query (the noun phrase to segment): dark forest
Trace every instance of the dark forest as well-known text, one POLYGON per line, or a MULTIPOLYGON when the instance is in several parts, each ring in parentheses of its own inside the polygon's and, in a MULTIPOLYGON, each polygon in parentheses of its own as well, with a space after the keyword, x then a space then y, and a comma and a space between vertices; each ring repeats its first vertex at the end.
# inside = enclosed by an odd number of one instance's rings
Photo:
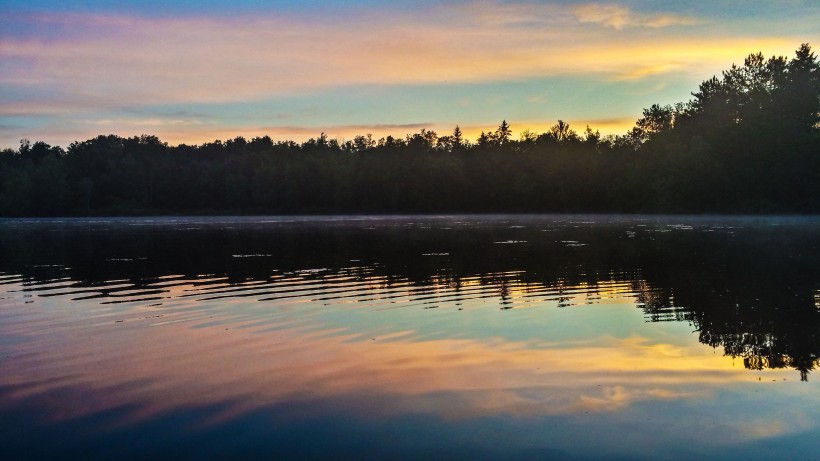
POLYGON ((344 142, 322 135, 300 144, 263 137, 247 140, 241 137, 194 146, 170 146, 151 134, 126 138, 108 134, 61 148, 23 139, 18 150, 6 149, 0 152, 0 216, 142 215, 147 214, 325 214, 348 213, 531 213, 580 212, 635 213, 820 213, 820 63, 808 44, 802 44, 791 58, 750 54, 743 63, 702 82, 689 101, 646 108, 632 129, 623 135, 603 136, 589 127, 579 131, 560 120, 545 133, 524 132, 516 141, 506 120, 494 132, 484 133, 474 142, 464 138, 458 126, 447 135, 425 130, 400 138, 363 135, 344 142))

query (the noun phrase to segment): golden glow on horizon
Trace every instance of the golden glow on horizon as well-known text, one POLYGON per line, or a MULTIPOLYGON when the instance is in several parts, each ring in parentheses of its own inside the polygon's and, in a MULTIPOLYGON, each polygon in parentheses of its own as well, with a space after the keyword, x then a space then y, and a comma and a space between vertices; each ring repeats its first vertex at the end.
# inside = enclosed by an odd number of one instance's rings
MULTIPOLYGON (((450 135, 456 125, 429 124, 322 126, 296 127, 287 126, 279 127, 218 127, 193 120, 176 119, 163 124, 161 119, 127 119, 123 120, 101 120, 88 124, 80 131, 71 131, 78 134, 78 140, 90 139, 102 133, 131 137, 139 133, 152 133, 171 145, 186 144, 191 145, 231 139, 240 136, 250 140, 256 137, 270 136, 273 141, 288 141, 303 142, 311 138, 317 138, 323 131, 329 138, 343 142, 359 135, 371 134, 374 140, 389 136, 403 140, 406 135, 417 133, 422 129, 433 130, 440 136, 450 135)), ((621 135, 633 127, 636 118, 627 117, 620 119, 569 120, 570 127, 582 136, 587 125, 594 131, 598 130, 602 136, 613 134, 621 135)), ((540 134, 548 131, 557 121, 517 121, 513 119, 508 121, 513 130, 512 139, 519 139, 522 133, 527 130, 533 133, 540 134)), ((492 133, 498 128, 499 123, 482 125, 459 125, 464 139, 475 142, 481 132, 492 133)))
MULTIPOLYGON (((593 131, 599 131, 602 136, 611 135, 622 135, 633 127, 640 114, 635 117, 630 117, 607 119, 593 119, 565 120, 579 136, 583 135, 588 125, 593 131)), ((533 120, 521 121, 511 120, 507 120, 513 130, 512 139, 518 140, 525 131, 537 134, 546 133, 559 120, 531 121, 533 120)), ((482 125, 459 125, 464 137, 473 142, 480 136, 481 132, 491 133, 497 130, 499 123, 482 125)), ((452 129, 443 128, 443 131, 436 131, 440 135, 451 135, 452 129)))

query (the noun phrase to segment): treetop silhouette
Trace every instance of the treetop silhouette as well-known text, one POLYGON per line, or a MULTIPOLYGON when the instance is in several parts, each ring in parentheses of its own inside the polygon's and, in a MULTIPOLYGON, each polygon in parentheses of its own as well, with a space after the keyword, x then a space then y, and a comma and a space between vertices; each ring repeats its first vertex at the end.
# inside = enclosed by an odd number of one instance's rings
POLYGON ((336 213, 509 212, 771 213, 820 213, 820 63, 808 44, 801 44, 792 59, 751 54, 742 63, 702 82, 690 101, 669 105, 654 104, 645 110, 632 129, 620 136, 603 136, 589 127, 580 135, 561 119, 544 133, 524 132, 519 140, 512 139, 512 128, 504 119, 495 131, 481 134, 474 144, 465 139, 459 125, 447 136, 425 129, 402 138, 361 135, 347 142, 329 138, 325 133, 302 143, 273 140, 267 136, 248 139, 241 137, 194 146, 170 146, 151 134, 124 138, 111 134, 73 143, 66 149, 23 139, 19 149, 0 151, 0 216, 209 213, 336 213))

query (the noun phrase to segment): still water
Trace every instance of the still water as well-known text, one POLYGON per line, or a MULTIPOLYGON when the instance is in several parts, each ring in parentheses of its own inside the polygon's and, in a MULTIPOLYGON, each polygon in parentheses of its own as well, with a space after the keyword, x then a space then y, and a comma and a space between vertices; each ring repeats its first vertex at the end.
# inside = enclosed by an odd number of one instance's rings
POLYGON ((409 217, 247 218, 145 218, 0 221, 0 457, 4 459, 610 459, 812 459, 820 448, 820 373, 814 374, 820 352, 820 218, 537 216, 419 216, 409 217))

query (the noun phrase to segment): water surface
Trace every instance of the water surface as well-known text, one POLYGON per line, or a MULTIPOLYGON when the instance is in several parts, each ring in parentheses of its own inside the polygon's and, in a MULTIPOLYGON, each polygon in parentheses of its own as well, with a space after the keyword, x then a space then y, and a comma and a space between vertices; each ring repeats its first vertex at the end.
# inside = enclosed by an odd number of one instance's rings
POLYGON ((814 376, 820 345, 820 218, 529 216, 71 219, 0 221, 0 445, 11 459, 143 459, 171 456, 186 459, 325 459, 329 458, 440 459, 786 459, 815 456, 820 438, 820 389, 814 376))

